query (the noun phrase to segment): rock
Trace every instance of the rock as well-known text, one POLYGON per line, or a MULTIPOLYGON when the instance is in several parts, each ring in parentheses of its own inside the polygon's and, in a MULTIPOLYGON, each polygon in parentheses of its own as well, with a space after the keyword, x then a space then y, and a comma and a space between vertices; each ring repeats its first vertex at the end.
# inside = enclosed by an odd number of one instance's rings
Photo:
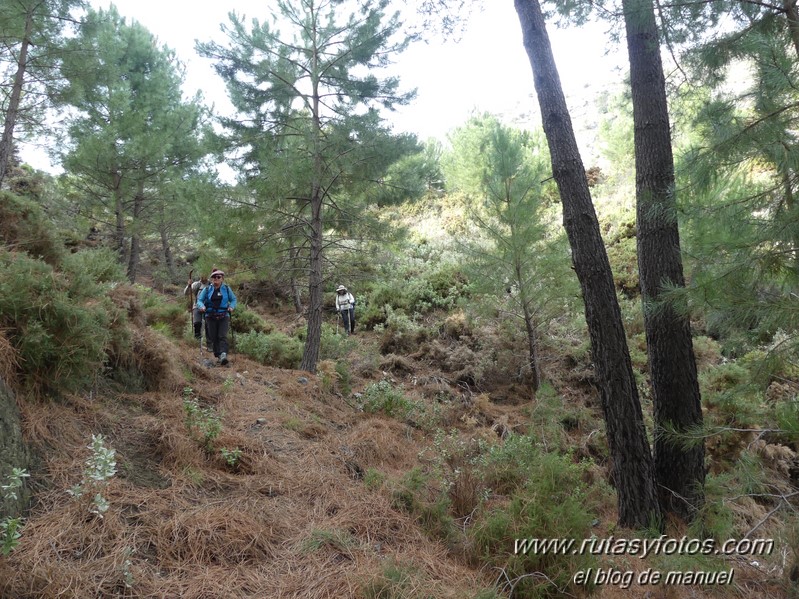
MULTIPOLYGON (((30 472, 34 461, 33 455, 29 447, 25 444, 22 434, 21 417, 13 391, 0 378, 0 485, 6 485, 9 481, 8 477, 15 467, 30 472)), ((7 516, 14 517, 23 514, 27 507, 30 497, 27 484, 23 483, 23 486, 16 499, 6 499, 0 493, 0 521, 7 516)))

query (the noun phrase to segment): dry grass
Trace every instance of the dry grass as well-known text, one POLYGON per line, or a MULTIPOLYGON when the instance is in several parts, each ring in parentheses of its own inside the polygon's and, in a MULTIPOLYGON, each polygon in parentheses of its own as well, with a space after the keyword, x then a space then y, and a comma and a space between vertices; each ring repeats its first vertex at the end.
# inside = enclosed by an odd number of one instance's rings
POLYGON ((5 381, 8 385, 13 387, 15 385, 19 366, 19 362, 18 353, 8 338, 5 330, 0 329, 0 380, 5 381))
POLYGON ((149 390, 162 391, 178 391, 184 386, 185 380, 171 343, 163 336, 149 328, 134 329, 133 338, 133 352, 137 369, 142 375, 149 390))
MULTIPOLYGON (((362 414, 316 376, 262 366, 234 353, 229 368, 207 368, 200 362, 195 346, 176 347, 156 333, 140 329, 134 337, 139 369, 153 380, 150 392, 109 397, 65 397, 58 401, 23 401, 25 435, 42 449, 47 488, 38 494, 18 548, 0 562, 0 597, 17 599, 83 597, 320 599, 325 598, 470 598, 494 584, 500 573, 482 568, 425 534, 414 515, 394 508, 389 484, 368 489, 362 478, 372 468, 394 482, 423 461, 419 453, 432 442, 424 432, 397 419, 362 414), (118 473, 103 492, 111 507, 102 518, 89 513, 89 497, 74 500, 65 490, 81 481, 91 434, 101 432, 117 453, 118 473), (214 409, 223 426, 210 451, 186 430, 182 389, 189 386, 201 405, 214 409), (237 464, 226 463, 219 448, 239 451, 237 464)), ((501 430, 522 430, 529 420, 523 405, 497 404, 491 394, 465 396, 440 373, 417 361, 418 387, 406 378, 405 390, 420 401, 442 401, 442 423, 470 437, 497 440, 501 430)), ((479 487, 466 467, 449 492, 457 515, 465 516, 475 508, 479 487)), ((718 589, 638 589, 625 590, 625 597, 645 597, 638 590, 652 591, 650 598, 722 597, 718 589)), ((755 589, 756 571, 740 566, 740 580, 755 589)), ((599 589, 598 598, 615 599, 623 591, 610 587, 599 589)), ((740 518, 747 510, 761 518, 764 507, 740 504, 740 518)), ((740 594, 744 597, 768 596, 773 586, 740 594)), ((601 479, 605 471, 598 467, 591 475, 601 479)), ((602 521, 613 522, 614 514, 601 514, 602 521)), ((367 383, 363 379, 352 382, 355 389, 367 383)), ((331 378, 335 370, 328 363, 325 372, 331 378)), ((362 343, 379 343, 363 334, 362 343)), ((352 360, 363 360, 368 348, 352 360)))
POLYGON ((194 348, 176 350, 155 332, 139 331, 133 336, 140 370, 155 380, 152 391, 109 398, 69 397, 59 401, 25 402, 26 435, 42 447, 51 490, 38 496, 19 547, 0 564, 0 596, 20 598, 81 597, 359 597, 370 581, 379 580, 387 563, 412 564, 415 583, 440 597, 469 597, 488 583, 480 573, 447 558, 420 530, 412 518, 391 508, 389 497, 367 491, 359 476, 372 465, 400 473, 415 461, 417 442, 408 442, 415 434, 403 423, 364 416, 323 388, 315 376, 259 366, 237 355, 231 369, 207 369, 198 365, 194 348), (90 498, 72 499, 65 490, 81 481, 91 433, 102 432, 117 454, 118 474, 102 492, 112 507, 102 518, 88 512, 90 498), (214 445, 241 451, 235 468, 191 438, 185 426, 182 387, 192 386, 201 404, 213 407, 222 418, 223 428, 214 445), (281 426, 286 414, 304 424, 300 431, 281 426), (194 383, 183 381, 180 367, 197 374, 194 383))

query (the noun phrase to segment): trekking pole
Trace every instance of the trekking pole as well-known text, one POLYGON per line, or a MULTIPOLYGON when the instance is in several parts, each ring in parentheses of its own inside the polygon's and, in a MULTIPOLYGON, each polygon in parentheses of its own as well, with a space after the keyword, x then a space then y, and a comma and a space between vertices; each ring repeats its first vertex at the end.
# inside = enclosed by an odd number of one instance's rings
POLYGON ((233 312, 229 312, 230 316, 230 331, 231 341, 228 349, 230 354, 234 353, 235 347, 235 335, 233 325, 233 312))
MULTIPOLYGON (((200 311, 201 319, 201 323, 199 342, 199 355, 201 362, 203 359, 203 335, 205 328, 205 313, 200 311)), ((206 339, 207 342, 207 336, 206 339)))
POLYGON ((338 337, 339 321, 341 316, 340 311, 337 310, 336 313, 337 313, 336 322, 336 334, 338 337))
POLYGON ((193 321, 194 299, 194 295, 193 291, 191 287, 193 282, 192 279, 193 269, 190 269, 189 275, 188 292, 188 308, 190 319, 190 333, 194 334, 193 333, 193 321))

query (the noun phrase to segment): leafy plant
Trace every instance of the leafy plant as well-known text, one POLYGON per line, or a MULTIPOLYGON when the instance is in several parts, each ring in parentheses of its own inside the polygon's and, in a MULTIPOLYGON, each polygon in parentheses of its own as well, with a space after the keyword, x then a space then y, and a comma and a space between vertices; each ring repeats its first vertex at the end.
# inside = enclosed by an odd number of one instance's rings
POLYGON ((364 412, 373 413, 381 412, 390 417, 405 418, 411 415, 416 406, 412 401, 405 397, 403 393, 386 380, 368 385, 363 393, 362 399, 364 412))
MULTIPOLYGON (((5 556, 9 555, 16 547, 21 537, 21 529, 24 523, 24 519, 20 517, 6 517, 0 523, 0 553, 5 556)), ((4 499, 9 500, 14 500, 18 499, 18 493, 22 487, 24 479, 30 476, 25 469, 13 468, 11 473, 7 477, 8 483, 0 486, 2 490, 4 499)))
POLYGON ((272 328, 270 324, 266 322, 263 318, 243 304, 239 303, 234 315, 231 319, 231 327, 234 332, 243 334, 252 332, 263 333, 268 333, 272 332, 272 328))
POLYGON ((85 462, 86 466, 81 483, 71 488, 68 492, 75 497, 79 498, 88 493, 94 493, 89 511, 101 517, 111 506, 101 492, 107 486, 108 482, 116 473, 115 449, 105 447, 105 441, 102 435, 92 435, 92 442, 88 447, 92 452, 85 462))
POLYGON ((213 452, 213 443, 221 431, 221 418, 216 412, 213 407, 207 407, 201 406, 196 398, 186 396, 187 387, 184 391, 184 397, 183 404, 186 417, 185 422, 191 436, 196 440, 202 444, 206 451, 213 452))
POLYGON ((96 285, 74 285, 70 276, 58 271, 43 261, 31 258, 24 254, 0 250, 0 269, 5 273, 0 283, 0 293, 5 299, 0 305, 0 328, 6 329, 6 335, 18 353, 23 378, 34 388, 45 388, 57 381, 59 390, 76 391, 88 388, 97 378, 107 357, 106 353, 118 332, 117 323, 124 322, 125 317, 104 294, 103 287, 96 285))
POLYGON ((225 461, 230 467, 235 468, 238 464, 242 454, 242 450, 238 447, 230 449, 224 447, 220 449, 220 453, 225 461))
POLYGON ((471 532, 473 558, 506 570, 510 579, 518 579, 513 597, 561 597, 571 589, 573 573, 593 565, 594 555, 523 552, 508 554, 507 547, 514 547, 514 539, 533 538, 588 538, 593 515, 590 511, 590 501, 582 480, 583 466, 572 461, 571 456, 547 453, 536 446, 529 437, 518 436, 509 438, 502 446, 493 447, 486 454, 482 465, 486 481, 497 487, 503 486, 509 494, 509 501, 504 504, 495 503, 491 509, 479 515, 471 532), (523 577, 530 572, 544 572, 548 580, 523 577))

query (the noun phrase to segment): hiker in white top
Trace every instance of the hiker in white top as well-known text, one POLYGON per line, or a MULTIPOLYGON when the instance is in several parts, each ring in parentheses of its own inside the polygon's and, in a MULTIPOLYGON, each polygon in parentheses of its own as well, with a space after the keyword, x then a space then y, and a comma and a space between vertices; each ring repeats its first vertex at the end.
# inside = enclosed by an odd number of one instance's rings
POLYGON ((353 295, 343 285, 339 285, 336 290, 335 308, 341 315, 344 328, 348 335, 354 333, 355 321, 355 300, 353 295))

